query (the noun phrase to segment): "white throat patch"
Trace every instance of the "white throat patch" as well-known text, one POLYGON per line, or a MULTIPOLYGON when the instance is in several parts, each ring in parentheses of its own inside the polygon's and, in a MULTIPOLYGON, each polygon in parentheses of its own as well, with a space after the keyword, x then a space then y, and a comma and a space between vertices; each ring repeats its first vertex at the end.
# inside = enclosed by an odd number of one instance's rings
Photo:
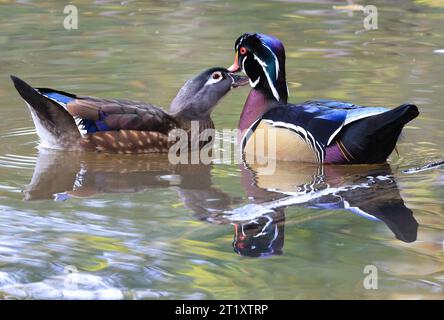
POLYGON ((260 77, 259 77, 253 82, 250 78, 249 80, 251 87, 255 88, 259 81, 260 81, 260 77))

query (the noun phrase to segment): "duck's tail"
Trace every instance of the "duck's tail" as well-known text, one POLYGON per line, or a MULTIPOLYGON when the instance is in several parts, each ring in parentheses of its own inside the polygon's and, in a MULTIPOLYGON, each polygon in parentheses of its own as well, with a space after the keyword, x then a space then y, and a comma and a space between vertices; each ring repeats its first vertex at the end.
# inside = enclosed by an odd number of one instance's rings
POLYGON ((68 113, 62 105, 44 96, 37 90, 32 87, 22 80, 14 76, 10 76, 18 92, 28 105, 38 134, 41 140, 41 144, 46 147, 52 148, 63 149, 72 148, 81 135, 72 116, 68 113))
POLYGON ((372 116, 353 122, 345 127, 339 137, 339 141, 351 157, 351 163, 378 163, 385 162, 395 147, 399 136, 404 126, 419 115, 418 106, 411 104, 404 104, 396 108, 380 114, 372 116))

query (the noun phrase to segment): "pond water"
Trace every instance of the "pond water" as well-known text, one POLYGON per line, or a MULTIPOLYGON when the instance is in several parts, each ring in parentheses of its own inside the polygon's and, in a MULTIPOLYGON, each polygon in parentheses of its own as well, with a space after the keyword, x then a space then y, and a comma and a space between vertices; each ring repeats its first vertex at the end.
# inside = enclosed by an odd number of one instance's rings
MULTIPOLYGON (((96 299, 273 299, 444 298, 444 168, 437 167, 422 171, 404 171, 443 159, 444 43, 444 3, 432 0, 400 1, 372 1, 379 13, 377 30, 363 31, 364 14, 344 1, 144 1, 75 1, 79 10, 79 29, 64 30, 63 1, 0 1, 0 140, 0 298, 69 299, 75 298, 96 299), (394 107, 407 101, 418 104, 421 114, 405 128, 404 134, 388 164, 375 166, 314 166, 279 162, 275 175, 261 174, 260 170, 222 162, 205 165, 171 166, 164 155, 128 156, 58 152, 37 149, 38 140, 28 110, 9 81, 8 74, 18 75, 36 86, 51 87, 78 94, 149 101, 167 107, 182 83, 207 67, 231 65, 234 40, 247 30, 274 34, 284 42, 287 52, 287 75, 292 103, 317 98, 339 99, 361 104, 394 107), (377 289, 365 289, 367 270, 377 270, 377 289)), ((249 88, 241 88, 229 94, 212 116, 218 129, 235 128, 249 88)))

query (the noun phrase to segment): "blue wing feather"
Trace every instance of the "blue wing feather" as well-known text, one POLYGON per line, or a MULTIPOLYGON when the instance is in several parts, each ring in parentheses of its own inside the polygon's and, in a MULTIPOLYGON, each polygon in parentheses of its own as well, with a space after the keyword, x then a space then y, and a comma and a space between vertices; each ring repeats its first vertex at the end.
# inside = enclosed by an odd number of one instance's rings
MULTIPOLYGON (((99 120, 95 120, 79 118, 74 118, 79 120, 76 121, 80 131, 87 131, 84 133, 92 133, 102 131, 106 131, 111 130, 106 124, 104 120, 107 116, 103 113, 99 113, 99 120)), ((47 88, 38 88, 37 90, 44 96, 51 99, 59 104, 66 109, 66 105, 70 102, 74 101, 77 97, 76 95, 69 93, 55 90, 47 88)))
POLYGON ((57 102, 64 104, 66 104, 75 99, 74 97, 61 94, 62 93, 54 92, 42 92, 42 96, 43 95, 57 102))

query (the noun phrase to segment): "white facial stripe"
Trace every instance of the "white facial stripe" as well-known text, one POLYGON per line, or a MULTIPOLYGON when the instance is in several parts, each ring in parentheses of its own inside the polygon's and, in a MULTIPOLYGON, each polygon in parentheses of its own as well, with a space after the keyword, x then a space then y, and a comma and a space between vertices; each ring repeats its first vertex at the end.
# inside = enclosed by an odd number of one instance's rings
POLYGON ((205 86, 220 82, 220 81, 224 79, 223 78, 222 74, 220 72, 216 72, 211 75, 211 76, 207 81, 204 86, 205 86), (216 77, 215 79, 214 76, 216 76, 216 77), (216 75, 217 75, 219 76, 217 77, 216 75))
POLYGON ((245 72, 245 62, 247 58, 247 57, 246 55, 242 62, 242 71, 245 72))
POLYGON ((274 52, 266 45, 262 42, 261 43, 266 49, 270 51, 274 58, 276 71, 276 81, 278 78, 279 70, 280 70, 279 66, 279 62, 274 52))
POLYGON ((255 60, 257 60, 262 67, 264 72, 266 76, 270 87, 272 91, 274 97, 279 101, 280 101, 280 97, 277 90, 276 89, 266 69, 267 65, 267 64, 260 59, 255 55, 254 54, 255 60))

